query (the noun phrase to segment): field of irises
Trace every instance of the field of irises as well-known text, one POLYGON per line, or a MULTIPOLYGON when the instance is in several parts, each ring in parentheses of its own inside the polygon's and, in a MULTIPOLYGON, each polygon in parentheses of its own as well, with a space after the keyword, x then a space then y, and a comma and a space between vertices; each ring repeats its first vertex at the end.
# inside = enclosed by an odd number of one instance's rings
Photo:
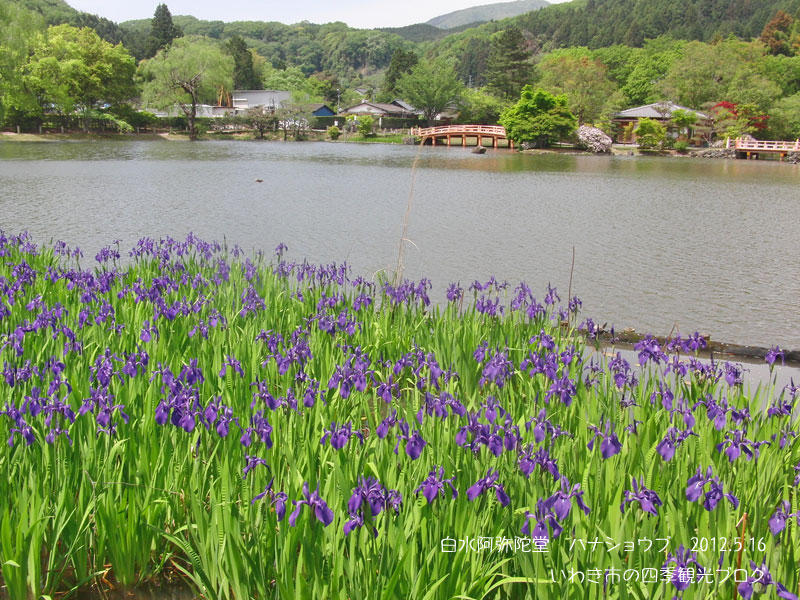
MULTIPOLYGON (((440 306, 430 301, 431 282, 379 283, 352 276, 346 265, 289 262, 283 244, 269 258, 189 237, 184 241, 143 239, 127 254, 114 245, 103 249, 87 269, 81 252, 62 243, 39 247, 26 235, 0 236, 0 437, 7 441, 0 449, 0 595, 10 598, 55 598, 88 590, 124 590, 181 579, 203 598, 718 598, 796 597, 800 554, 800 443, 794 418, 799 388, 767 385, 750 394, 739 365, 697 359, 705 342, 698 334, 661 343, 648 336, 629 357, 594 346, 599 327, 578 315, 580 303, 547 286, 540 303, 524 283, 514 289, 495 280, 450 286, 440 306)), ((783 358, 775 347, 766 360, 783 358)))

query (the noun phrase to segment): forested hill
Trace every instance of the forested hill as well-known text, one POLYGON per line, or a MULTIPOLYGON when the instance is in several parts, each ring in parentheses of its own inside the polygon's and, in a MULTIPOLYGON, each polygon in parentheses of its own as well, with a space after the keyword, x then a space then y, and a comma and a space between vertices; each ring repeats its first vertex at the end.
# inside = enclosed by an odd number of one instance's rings
POLYGON ((637 47, 642 45, 645 40, 667 35, 679 39, 706 41, 719 37, 727 37, 732 34, 746 40, 759 36, 765 26, 779 9, 796 16, 800 8, 800 0, 576 0, 568 4, 557 5, 516 17, 512 21, 529 33, 543 46, 559 47, 582 46, 597 48, 620 44, 637 47))
POLYGON ((14 3, 34 12, 41 14, 46 24, 50 25, 67 24, 79 27, 90 27, 96 31, 100 37, 114 44, 121 42, 127 45, 128 40, 124 31, 114 21, 76 10, 63 0, 14 0, 14 3))
POLYGON ((504 19, 540 9, 550 5, 546 0, 516 0, 509 2, 502 2, 477 6, 459 10, 430 19, 426 24, 445 29, 449 29, 479 22, 504 19))

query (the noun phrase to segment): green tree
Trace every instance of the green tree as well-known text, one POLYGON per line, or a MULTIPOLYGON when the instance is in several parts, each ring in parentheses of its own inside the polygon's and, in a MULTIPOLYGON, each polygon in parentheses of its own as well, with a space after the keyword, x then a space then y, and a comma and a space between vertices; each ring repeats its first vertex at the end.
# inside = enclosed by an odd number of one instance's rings
POLYGON ((662 93, 657 87, 659 83, 666 75, 674 61, 680 57, 683 44, 667 37, 661 37, 646 41, 641 52, 634 55, 635 63, 622 89, 630 105, 637 105, 655 102, 660 99, 662 93))
POLYGON ((256 73, 254 69, 253 56, 242 36, 235 35, 226 42, 224 47, 226 52, 233 57, 234 62, 233 85, 234 89, 254 90, 261 89, 261 83, 260 78, 256 73))
POLYGON ((651 149, 655 148, 659 149, 663 148, 666 141, 666 128, 663 124, 656 120, 647 118, 643 118, 639 120, 637 127, 634 130, 639 147, 644 148, 651 149))
POLYGON ((388 102, 392 101, 397 93, 397 81, 404 75, 411 72, 413 68, 419 61, 417 54, 411 50, 405 50, 399 47, 393 54, 388 68, 384 76, 384 80, 381 89, 379 99, 388 102))
POLYGON ((788 14, 782 10, 778 10, 773 19, 768 22, 761 33, 760 40, 769 48, 769 52, 774 55, 780 54, 789 55, 792 53, 792 34, 794 23, 794 19, 788 14))
MULTIPOLYGON (((64 114, 79 110, 86 116, 98 101, 114 103, 129 99, 134 92, 135 61, 121 44, 114 46, 103 40, 90 28, 78 29, 68 25, 52 26, 37 38, 31 58, 25 69, 27 84, 36 94, 42 106, 53 105, 64 114)), ((88 119, 84 118, 84 128, 88 128, 88 119)))
POLYGON ((511 26, 492 37, 487 66, 488 89, 492 92, 503 98, 511 99, 517 97, 523 85, 531 82, 533 74, 533 67, 530 61, 531 55, 527 48, 526 42, 521 30, 515 26, 511 26))
POLYGON ((424 117, 428 124, 432 123, 437 115, 450 106, 458 102, 463 92, 464 86, 459 80, 451 63, 440 59, 435 61, 422 60, 408 73, 402 76, 398 82, 397 87, 406 101, 422 112, 424 117))
POLYGON ((258 133, 259 139, 263 139, 266 132, 272 130, 276 130, 278 125, 278 117, 271 113, 266 112, 259 107, 251 107, 246 110, 244 115, 241 115, 240 119, 243 124, 250 127, 258 133))
POLYGON ((171 14, 166 4, 158 4, 151 22, 151 28, 145 46, 145 57, 148 58, 155 56, 158 51, 168 46, 175 39, 181 37, 183 33, 180 28, 173 23, 171 14))
POLYGON ((510 104, 481 89, 467 88, 462 95, 459 117, 459 121, 463 123, 489 125, 497 124, 501 112, 510 104))
POLYGON ((35 118, 41 114, 41 108, 34 93, 27 87, 24 76, 24 68, 32 51, 37 32, 44 31, 44 20, 36 13, 24 9, 17 4, 6 0, 0 0, 0 122, 12 125, 23 125, 27 119, 35 118))
POLYGON ((544 90, 539 89, 535 90, 529 84, 522 88, 520 100, 501 114, 499 122, 506 130, 507 137, 519 145, 529 144, 535 147, 546 147, 558 140, 569 136, 577 127, 577 118, 569 111, 567 98, 563 95, 556 96, 544 90))
POLYGON ((692 138, 692 133, 691 128, 698 122, 698 115, 693 111, 689 111, 681 109, 677 109, 672 112, 670 121, 678 128, 680 134, 685 134, 687 138, 692 138))
POLYGON ((361 135, 365 137, 369 137, 373 135, 374 119, 371 115, 360 115, 358 118, 358 123, 357 127, 358 131, 361 135))
POLYGON ((142 97, 146 104, 163 109, 169 109, 177 105, 187 117, 191 139, 196 139, 197 135, 196 123, 197 105, 202 102, 214 102, 219 88, 230 89, 233 81, 233 58, 223 53, 218 43, 203 37, 188 36, 176 39, 168 48, 160 50, 156 56, 141 63, 139 69, 144 80, 142 97))
POLYGON ((545 56, 537 66, 540 76, 539 87, 556 94, 562 93, 568 96, 570 111, 577 116, 579 124, 593 122, 599 118, 606 100, 615 90, 614 84, 608 79, 606 67, 598 60, 591 58, 587 49, 576 48, 568 51, 557 51, 545 56))
POLYGON ((800 93, 798 93, 778 100, 771 111, 771 118, 769 122, 769 135, 770 139, 795 140, 800 138, 800 93))

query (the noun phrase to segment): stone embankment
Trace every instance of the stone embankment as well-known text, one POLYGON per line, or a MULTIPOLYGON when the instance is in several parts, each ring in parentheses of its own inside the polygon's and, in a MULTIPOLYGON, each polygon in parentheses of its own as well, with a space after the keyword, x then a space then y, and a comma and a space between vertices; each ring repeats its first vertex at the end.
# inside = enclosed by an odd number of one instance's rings
MULTIPOLYGON (((732 148, 710 148, 693 152, 692 151, 691 156, 703 158, 721 158, 736 159, 736 150, 732 148)), ((790 152, 782 161, 794 164, 800 164, 800 152, 790 152)))

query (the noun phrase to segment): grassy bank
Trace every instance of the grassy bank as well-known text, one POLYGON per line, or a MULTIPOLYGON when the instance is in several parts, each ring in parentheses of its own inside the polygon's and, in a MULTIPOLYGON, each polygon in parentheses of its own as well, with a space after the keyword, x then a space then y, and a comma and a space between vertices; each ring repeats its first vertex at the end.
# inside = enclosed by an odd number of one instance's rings
POLYGON ((126 591, 148 581, 182 576, 205 598, 587 598, 728 597, 767 568, 777 584, 796 591, 800 535, 793 518, 798 455, 795 389, 746 391, 737 366, 695 361, 700 338, 674 339, 664 348, 649 337, 638 344, 639 365, 584 352, 584 336, 576 333, 578 303, 547 287, 538 301, 525 284, 512 291, 492 278, 463 289, 451 284, 443 309, 429 303, 429 281, 378 284, 352 276, 346 266, 289 261, 282 245, 273 257, 253 256, 190 236, 186 241, 144 239, 128 254, 111 245, 92 259, 63 244, 41 249, 24 236, 0 237, 0 360, 3 364, 0 461, 0 551, 1 589, 10 598, 50 596, 110 582, 126 591), (741 578, 698 577, 742 566, 741 578))

